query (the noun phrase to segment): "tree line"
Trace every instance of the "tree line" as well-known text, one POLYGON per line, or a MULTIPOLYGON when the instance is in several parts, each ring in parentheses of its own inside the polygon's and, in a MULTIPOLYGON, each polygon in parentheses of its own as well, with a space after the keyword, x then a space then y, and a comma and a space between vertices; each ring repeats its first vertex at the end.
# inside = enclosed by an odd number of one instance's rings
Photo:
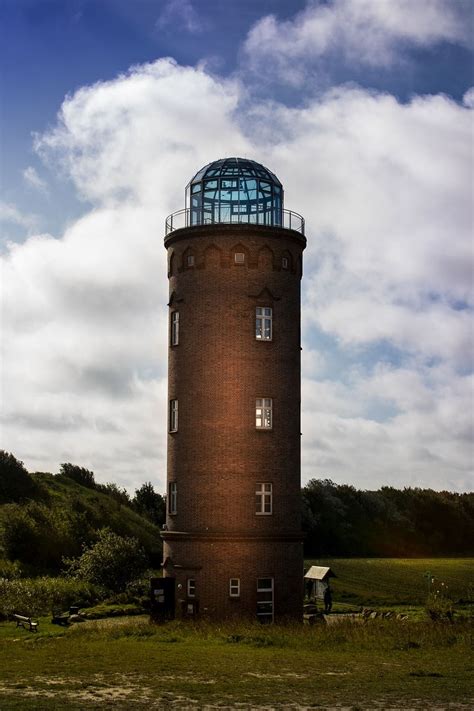
MULTIPOLYGON (((166 499, 147 481, 132 496, 114 483, 98 484, 92 471, 70 463, 63 463, 57 475, 45 473, 30 474, 19 460, 9 453, 0 450, 0 558, 39 570, 60 570, 65 558, 77 557, 85 547, 97 542, 101 529, 108 528, 117 535, 135 537, 145 551, 151 564, 158 567, 161 560, 161 545, 159 531, 166 519, 166 499)), ((395 557, 474 556, 474 493, 438 492, 430 489, 381 487, 378 491, 360 490, 347 484, 339 485, 328 479, 312 479, 302 488, 302 518, 305 537, 305 553, 307 557, 395 557)))
POLYGON ((398 489, 386 486, 374 491, 357 489, 347 484, 339 485, 328 479, 312 479, 302 490, 303 518, 303 528, 305 532, 305 552, 308 557, 392 557, 473 556, 474 552, 474 493, 457 493, 417 488, 398 489))

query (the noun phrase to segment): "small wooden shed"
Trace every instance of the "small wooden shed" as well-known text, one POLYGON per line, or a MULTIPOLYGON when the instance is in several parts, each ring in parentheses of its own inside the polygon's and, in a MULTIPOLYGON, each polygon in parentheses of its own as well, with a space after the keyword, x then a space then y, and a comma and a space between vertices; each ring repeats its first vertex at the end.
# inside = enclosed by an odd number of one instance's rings
POLYGON ((324 600, 324 594, 329 584, 329 579, 333 577, 337 577, 335 573, 329 567, 317 566, 311 566, 304 576, 305 582, 305 591, 308 597, 313 600, 324 600))

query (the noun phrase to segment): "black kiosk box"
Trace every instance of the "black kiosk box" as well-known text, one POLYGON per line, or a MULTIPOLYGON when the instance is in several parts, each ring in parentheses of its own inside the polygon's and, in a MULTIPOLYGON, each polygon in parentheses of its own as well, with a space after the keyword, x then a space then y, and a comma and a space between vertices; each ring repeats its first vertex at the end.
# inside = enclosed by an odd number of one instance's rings
POLYGON ((150 591, 151 603, 150 614, 152 621, 159 622, 163 622, 174 619, 175 613, 175 578, 171 577, 165 578, 150 578, 151 589, 150 591))

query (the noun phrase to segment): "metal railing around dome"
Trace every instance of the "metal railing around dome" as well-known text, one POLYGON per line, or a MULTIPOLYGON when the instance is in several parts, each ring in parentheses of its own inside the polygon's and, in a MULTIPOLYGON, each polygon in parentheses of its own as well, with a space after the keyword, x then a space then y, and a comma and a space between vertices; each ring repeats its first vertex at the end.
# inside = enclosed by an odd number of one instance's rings
POLYGON ((305 233, 305 220, 300 214, 286 209, 282 209, 282 223, 278 224, 269 220, 266 212, 251 214, 236 214, 231 216, 231 219, 214 221, 211 219, 205 219, 201 221, 191 220, 191 208, 184 208, 171 214, 166 218, 165 225, 165 236, 177 229, 204 225, 217 224, 249 224, 273 226, 273 227, 294 230, 304 235, 305 233))

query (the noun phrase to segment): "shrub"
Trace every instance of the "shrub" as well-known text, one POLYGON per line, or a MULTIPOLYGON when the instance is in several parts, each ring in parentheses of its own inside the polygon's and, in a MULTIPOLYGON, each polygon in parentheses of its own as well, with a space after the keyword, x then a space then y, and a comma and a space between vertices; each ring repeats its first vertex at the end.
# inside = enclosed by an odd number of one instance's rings
POLYGON ((94 604, 105 596, 105 592, 88 583, 70 579, 41 577, 32 579, 25 578, 9 580, 4 578, 0 578, 0 615, 5 617, 14 613, 30 616, 36 616, 48 614, 54 609, 66 609, 73 605, 84 607, 94 604))
POLYGON ((131 500, 129 495, 125 488, 121 488, 116 484, 112 482, 108 482, 105 484, 96 484, 95 486, 96 490, 106 494, 116 501, 122 505, 131 506, 131 500))
POLYGON ((84 611, 83 616, 87 619, 93 620, 100 619, 104 619, 112 617, 129 616, 141 615, 145 611, 140 606, 129 604, 113 604, 103 603, 90 608, 84 611))
POLYGON ((85 549, 81 556, 75 560, 65 561, 69 566, 69 575, 97 585, 102 586, 113 592, 123 592, 129 582, 139 577, 147 569, 147 558, 137 539, 119 536, 108 529, 102 529, 99 533, 98 541, 91 546, 85 549))
POLYGON ((8 580, 13 580, 22 577, 22 571, 20 565, 18 561, 12 561, 5 559, 0 559, 0 579, 4 578, 8 580))
POLYGON ((38 494, 39 488, 26 469, 21 461, 15 458, 13 454, 0 449, 0 503, 17 502, 34 496, 38 494))
POLYGON ((425 609, 429 617, 434 621, 452 621, 454 614, 453 602, 449 597, 440 590, 429 594, 426 602, 425 609))
POLYGON ((95 480, 93 472, 82 467, 68 463, 63 463, 60 467, 60 474, 75 481, 77 483, 88 488, 96 488, 95 480))
POLYGON ((159 493, 155 492, 154 488, 151 482, 147 482, 135 491, 135 495, 132 502, 137 512, 144 516, 154 524, 161 527, 166 519, 166 504, 164 498, 159 493))
POLYGON ((26 508, 22 507, 17 504, 7 504, 4 509, 4 523, 3 528, 2 543, 5 554, 10 560, 18 560, 28 563, 32 562, 37 558, 39 546, 39 532, 35 521, 29 514, 26 508))

